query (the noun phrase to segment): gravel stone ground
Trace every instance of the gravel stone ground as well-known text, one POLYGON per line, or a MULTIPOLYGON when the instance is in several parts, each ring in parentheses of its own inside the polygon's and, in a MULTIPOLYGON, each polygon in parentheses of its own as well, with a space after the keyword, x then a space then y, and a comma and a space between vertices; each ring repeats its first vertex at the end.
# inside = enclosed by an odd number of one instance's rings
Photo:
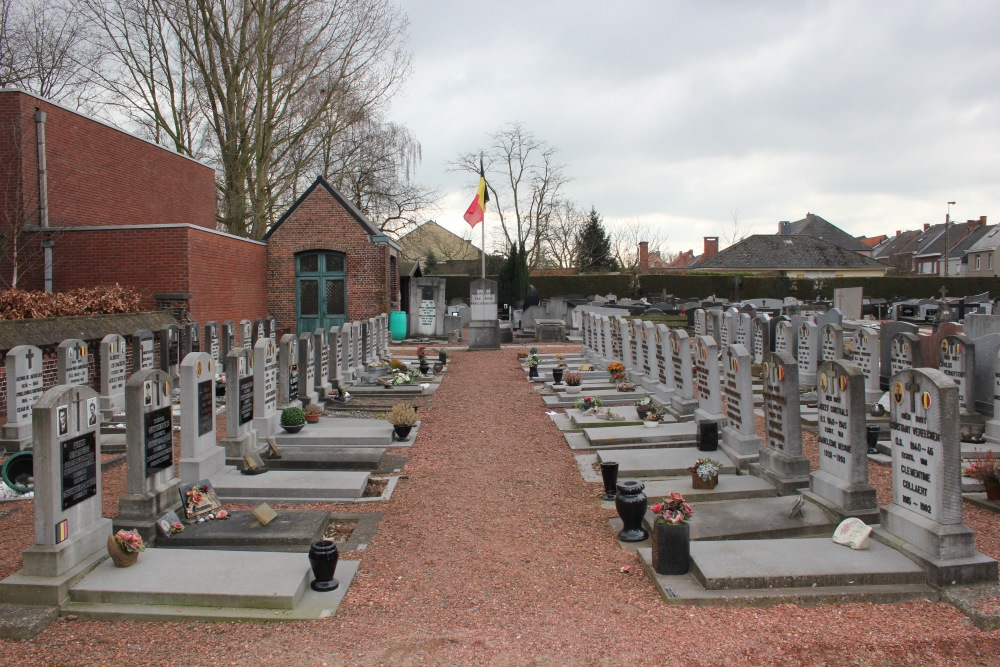
MULTIPOLYGON (((1000 631, 981 632, 950 603, 919 601, 896 605, 850 604, 803 607, 784 605, 765 609, 667 606, 644 575, 638 559, 619 547, 606 521, 614 512, 600 508, 599 485, 583 482, 571 453, 515 360, 516 347, 496 352, 451 353, 448 375, 428 408, 421 409, 422 426, 393 499, 370 508, 334 504, 333 511, 385 511, 385 515, 367 551, 344 555, 362 560, 358 574, 336 616, 318 621, 277 624, 103 622, 61 619, 31 641, 0 641, 3 664, 58 665, 601 665, 1000 665, 1000 631)), ((20 567, 20 552, 32 543, 31 503, 21 502, 22 508, 0 520, 0 564, 4 576, 20 567)), ((968 521, 980 534, 980 549, 997 558, 997 515, 979 518, 966 506, 968 521)), ((105 513, 112 517, 124 485, 124 465, 104 474, 105 513)), ((886 476, 873 466, 874 483, 884 495, 886 476)))

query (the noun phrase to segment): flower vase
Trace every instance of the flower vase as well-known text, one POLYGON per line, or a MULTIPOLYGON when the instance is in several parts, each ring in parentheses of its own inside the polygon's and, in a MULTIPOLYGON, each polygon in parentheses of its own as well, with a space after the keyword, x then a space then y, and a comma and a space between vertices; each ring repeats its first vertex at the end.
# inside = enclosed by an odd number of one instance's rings
POLYGON ((654 525, 652 543, 652 564, 655 571, 662 575, 683 575, 688 573, 690 566, 690 526, 686 523, 672 525, 657 521, 654 525))
POLYGON ((605 461, 600 463, 601 471, 605 494, 603 499, 607 501, 615 500, 616 496, 616 486, 619 467, 619 463, 614 461, 605 461))
POLYGON ((427 362, 420 362, 419 367, 420 373, 423 375, 427 375, 430 370, 430 364, 427 362))
POLYGON ((402 442, 406 442, 408 439, 411 431, 413 427, 412 425, 393 425, 395 439, 402 442))
POLYGON ((708 490, 713 489, 718 485, 718 475, 713 475, 710 479, 706 480, 702 479, 697 473, 691 473, 692 483, 692 489, 706 489, 708 490))
POLYGON ((122 568, 130 567, 136 564, 140 553, 127 551, 118 545, 113 535, 109 535, 107 542, 107 550, 115 566, 122 568))
POLYGON ((647 498, 643 492, 644 484, 638 481, 630 480, 617 484, 615 503, 616 509, 623 523, 623 528, 618 534, 618 539, 624 542, 640 542, 648 538, 648 533, 641 525, 646 512, 647 498))
POLYGON ((988 481, 983 483, 986 494, 986 499, 989 501, 1000 501, 1000 482, 996 481, 988 481))
POLYGON ((554 382, 554 384, 561 384, 563 380, 563 370, 557 368, 552 370, 552 374, 554 382))
POLYGON ((572 395, 578 395, 581 391, 581 386, 577 385, 567 385, 565 390, 567 394, 572 395))
POLYGON ((537 378, 538 376, 538 370, 537 366, 529 366, 529 378, 537 378))
POLYGON ((653 428, 658 427, 660 423, 659 420, 644 420, 643 425, 647 428, 653 428))
POLYGON ((639 420, 645 420, 646 415, 653 409, 650 405, 640 405, 635 407, 639 420))
POLYGON ((339 559, 339 553, 334 542, 327 540, 320 540, 312 543, 308 557, 315 580, 309 584, 313 591, 324 592, 335 590, 339 587, 339 582, 334 577, 335 570, 339 559))

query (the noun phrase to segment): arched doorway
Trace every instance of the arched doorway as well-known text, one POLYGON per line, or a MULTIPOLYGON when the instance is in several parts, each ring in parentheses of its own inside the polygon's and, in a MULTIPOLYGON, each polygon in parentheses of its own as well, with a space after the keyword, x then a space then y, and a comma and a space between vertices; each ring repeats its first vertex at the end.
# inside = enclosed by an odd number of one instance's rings
POLYGON ((311 332, 318 328, 326 329, 343 324, 347 320, 346 267, 346 256, 342 253, 330 251, 309 251, 296 255, 296 320, 298 333, 311 332))

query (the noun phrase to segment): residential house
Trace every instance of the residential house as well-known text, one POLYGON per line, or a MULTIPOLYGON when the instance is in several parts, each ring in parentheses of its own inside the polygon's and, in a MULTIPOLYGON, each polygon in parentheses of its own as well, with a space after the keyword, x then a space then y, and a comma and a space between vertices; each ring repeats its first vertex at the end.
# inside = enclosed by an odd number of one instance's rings
POLYGON ((804 219, 793 222, 783 221, 779 223, 779 235, 810 236, 824 240, 846 249, 871 257, 872 248, 818 215, 807 213, 804 219))
POLYGON ((872 258, 829 241, 811 236, 789 234, 785 235, 752 235, 706 259, 697 261, 696 269, 707 271, 751 271, 757 273, 797 278, 882 277, 889 270, 889 266, 872 258))
POLYGON ((439 273, 465 273, 470 265, 477 274, 480 270, 481 250, 472 244, 471 240, 460 237, 434 221, 427 221, 403 236, 398 241, 404 261, 419 262, 426 274, 439 273))
POLYGON ((995 225, 991 227, 986 227, 987 231, 974 243, 969 247, 965 254, 965 260, 967 264, 966 275, 979 277, 986 276, 1000 276, 1000 256, 997 251, 1000 247, 1000 225, 995 225))

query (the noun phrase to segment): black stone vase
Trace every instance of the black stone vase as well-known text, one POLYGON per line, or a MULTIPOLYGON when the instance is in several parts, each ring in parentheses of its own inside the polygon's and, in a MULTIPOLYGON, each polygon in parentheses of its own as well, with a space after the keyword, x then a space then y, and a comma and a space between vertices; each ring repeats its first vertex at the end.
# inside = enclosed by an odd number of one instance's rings
POLYGON ((674 525, 658 522, 654 523, 652 545, 652 563, 655 571, 662 575, 686 575, 690 567, 690 525, 686 523, 674 525))
POLYGON ((427 375, 430 370, 430 364, 427 362, 420 362, 419 365, 419 369, 422 375, 427 375))
POLYGON ((614 461, 605 461, 600 464, 603 483, 604 485, 604 500, 609 501, 615 500, 616 496, 615 492, 619 467, 619 463, 614 461))
POLYGON ((537 378, 538 376, 538 370, 537 366, 529 366, 529 377, 532 378, 537 378))
POLYGON ((438 359, 441 364, 446 364, 447 362, 447 352, 443 350, 439 351, 438 359))
POLYGON ((413 427, 412 425, 393 425, 395 439, 399 441, 404 442, 408 440, 411 431, 413 427))
POLYGON ((642 526, 647 504, 647 496, 643 493, 644 484, 638 481, 630 480, 617 484, 617 494, 615 500, 616 509, 623 523, 623 527, 617 538, 623 542, 640 542, 648 538, 648 533, 642 526))
POLYGON ((555 384, 561 384, 563 380, 564 369, 557 368, 552 370, 552 374, 553 378, 555 384))
POLYGON ((866 424, 867 454, 878 454, 879 452, 877 445, 880 432, 880 425, 876 424, 866 424))
POLYGON ((324 592, 335 590, 339 587, 339 582, 334 577, 335 571, 339 557, 339 553, 335 544, 329 540, 322 540, 312 543, 308 556, 314 577, 311 587, 313 591, 324 592))

